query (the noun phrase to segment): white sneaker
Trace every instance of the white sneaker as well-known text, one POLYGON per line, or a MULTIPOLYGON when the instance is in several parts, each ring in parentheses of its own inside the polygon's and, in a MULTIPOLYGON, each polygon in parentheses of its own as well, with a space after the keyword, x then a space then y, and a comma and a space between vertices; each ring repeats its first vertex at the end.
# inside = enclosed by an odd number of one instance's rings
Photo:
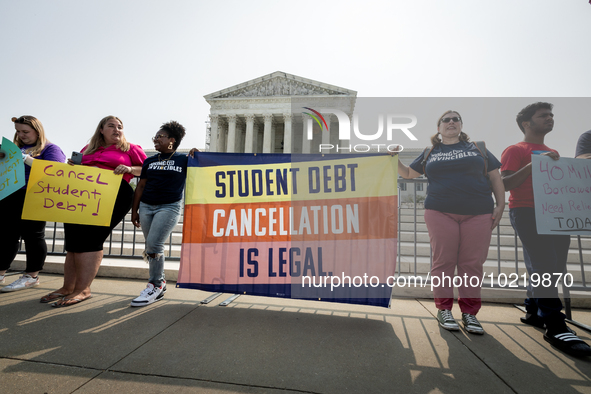
POLYGON ((142 291, 138 297, 133 300, 130 304, 130 306, 135 307, 139 307, 148 305, 157 301, 163 298, 165 291, 165 282, 159 287, 155 287, 152 283, 148 283, 147 287, 142 291))
POLYGON ((34 278, 27 274, 25 274, 11 284, 4 287, 0 290, 2 292, 10 292, 24 289, 40 285, 39 284, 39 277, 34 278))
POLYGON ((0 284, 6 283, 5 282, 5 275, 0 275, 0 284))

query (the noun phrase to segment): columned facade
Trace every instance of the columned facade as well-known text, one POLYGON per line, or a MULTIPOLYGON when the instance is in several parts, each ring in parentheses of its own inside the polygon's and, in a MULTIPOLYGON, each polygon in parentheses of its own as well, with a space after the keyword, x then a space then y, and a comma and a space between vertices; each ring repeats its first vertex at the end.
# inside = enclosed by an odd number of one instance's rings
POLYGON ((276 72, 205 96, 210 106, 210 137, 209 152, 248 153, 318 153, 321 144, 339 145, 338 118, 329 112, 322 112, 323 108, 334 108, 349 114, 353 112, 357 92, 281 72, 276 72), (305 108, 318 108, 326 123, 311 111, 305 108))
POLYGON ((255 153, 255 147, 254 143, 255 141, 254 126, 255 118, 254 114, 248 114, 244 116, 246 120, 245 142, 244 149, 244 153, 255 153))

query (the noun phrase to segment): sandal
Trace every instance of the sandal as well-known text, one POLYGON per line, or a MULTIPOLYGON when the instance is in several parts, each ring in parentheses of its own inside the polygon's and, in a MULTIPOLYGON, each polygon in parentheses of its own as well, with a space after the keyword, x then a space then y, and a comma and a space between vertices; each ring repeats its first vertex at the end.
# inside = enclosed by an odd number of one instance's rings
POLYGON ((56 302, 52 304, 52 307, 56 307, 58 308, 63 307, 67 307, 75 305, 93 297, 90 294, 89 296, 80 298, 64 298, 60 301, 65 302, 60 304, 56 302))
POLYGON ((48 303, 52 302, 57 301, 67 296, 67 295, 55 292, 51 292, 53 293, 50 293, 41 298, 40 301, 42 303, 48 303))
POLYGON ((544 336, 544 340, 545 340, 558 349, 570 355, 579 357, 586 356, 591 356, 591 347, 586 343, 570 332, 563 332, 551 334, 547 330, 544 336))

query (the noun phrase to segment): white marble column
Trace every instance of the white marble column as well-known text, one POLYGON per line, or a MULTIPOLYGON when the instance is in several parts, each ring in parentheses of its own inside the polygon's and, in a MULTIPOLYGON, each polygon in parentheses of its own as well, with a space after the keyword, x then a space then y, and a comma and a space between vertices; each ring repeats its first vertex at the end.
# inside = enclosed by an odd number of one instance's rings
POLYGON ((236 148, 236 152, 239 153, 244 153, 245 132, 243 125, 240 125, 240 127, 238 130, 238 138, 239 136, 238 142, 236 148))
POLYGON ((336 147, 335 148, 331 149, 330 153, 337 153, 337 149, 336 149, 339 145, 339 129, 338 118, 337 121, 331 124, 330 125, 331 133, 330 137, 330 141, 329 143, 336 147))
POLYGON ((270 153, 275 153, 276 151, 276 141, 277 127, 277 123, 274 118, 271 124, 271 149, 270 153))
MULTIPOLYGON (((328 114, 322 114, 326 121, 328 129, 322 132, 322 144, 331 144, 330 140, 331 140, 330 136, 331 130, 331 118, 332 114, 330 113, 326 113, 328 114)), ((319 149, 316 150, 318 151, 314 153, 320 153, 319 149)), ((325 151, 328 152, 328 151, 329 150, 325 151)))
POLYGON ((262 153, 262 147, 263 147, 260 129, 260 123, 256 122, 255 122, 253 126, 253 134, 254 138, 253 145, 253 152, 256 153, 262 153))
POLYGON ((290 113, 285 113, 284 115, 283 113, 284 125, 284 144, 283 153, 293 153, 291 152, 292 136, 292 114, 290 113))
POLYGON ((237 117, 235 114, 232 114, 228 115, 228 130, 227 147, 226 152, 230 153, 234 153, 235 151, 236 135, 236 121, 237 117))
MULTIPOLYGON (((351 147, 351 151, 350 152, 348 148, 352 145, 350 140, 342 140, 338 139, 340 134, 340 124, 339 126, 339 135, 337 135, 337 145, 344 149, 337 149, 336 148, 335 153, 349 153, 354 152, 351 147)), ((346 114, 349 118, 350 128, 350 135, 353 135, 353 115, 351 114, 346 114)))
POLYGON ((210 140, 209 151, 212 152, 217 152, 218 148, 218 140, 219 136, 218 129, 218 124, 219 116, 216 114, 211 114, 209 115, 210 119, 210 140))
POLYGON ((312 131, 313 126, 312 119, 309 115, 302 114, 303 125, 302 132, 303 133, 302 138, 302 153, 310 153, 311 140, 308 139, 308 134, 310 134, 312 139, 313 134, 312 131))
POLYGON ((218 145, 218 152, 226 152, 227 136, 227 124, 226 120, 220 117, 218 121, 218 132, 219 136, 218 145))
POLYGON ((254 114, 248 114, 244 117, 246 117, 246 131, 245 140, 244 153, 253 153, 255 149, 254 141, 255 143, 254 134, 254 122, 255 118, 254 114))
POLYGON ((244 153, 245 131, 245 124, 240 117, 237 117, 236 126, 236 138, 235 147, 234 151, 237 153, 244 153))
POLYGON ((263 143, 263 153, 271 153, 272 151, 272 129, 273 115, 271 114, 264 114, 263 116, 264 120, 263 143))

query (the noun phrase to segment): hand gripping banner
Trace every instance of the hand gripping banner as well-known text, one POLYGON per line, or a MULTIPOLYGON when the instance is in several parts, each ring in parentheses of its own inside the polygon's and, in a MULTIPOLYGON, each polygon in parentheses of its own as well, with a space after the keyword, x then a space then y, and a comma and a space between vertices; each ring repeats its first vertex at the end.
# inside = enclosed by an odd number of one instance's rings
POLYGON ((189 163, 185 202, 181 263, 177 287, 198 289, 208 291, 374 305, 388 307, 392 290, 388 285, 388 278, 395 273, 397 241, 397 158, 387 155, 310 155, 199 153, 189 163))

